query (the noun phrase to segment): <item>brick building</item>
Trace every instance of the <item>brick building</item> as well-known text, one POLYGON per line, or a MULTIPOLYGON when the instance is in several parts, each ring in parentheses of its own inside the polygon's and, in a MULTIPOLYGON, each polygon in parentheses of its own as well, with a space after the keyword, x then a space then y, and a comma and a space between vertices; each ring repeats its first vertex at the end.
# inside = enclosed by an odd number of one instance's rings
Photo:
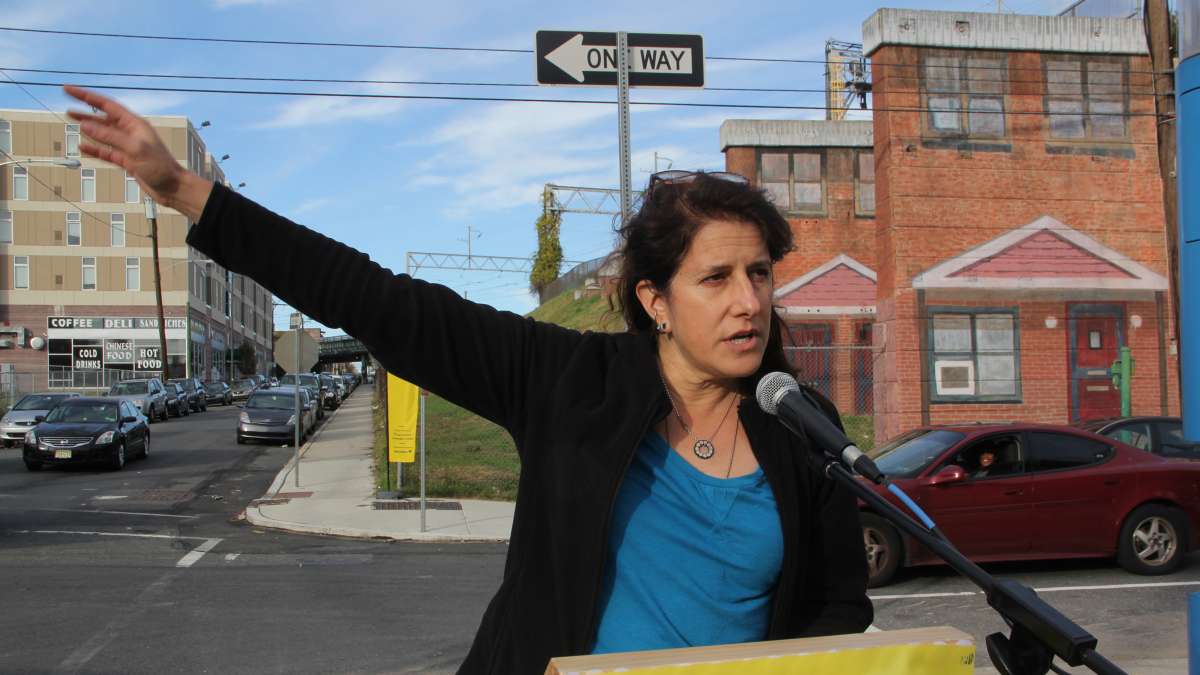
MULTIPOLYGON (((727 122, 722 134, 729 169, 746 174, 770 191, 784 164, 768 166, 761 157, 784 149, 791 153, 787 212, 801 247, 778 267, 778 299, 792 321, 791 306, 804 307, 806 322, 823 306, 837 307, 833 344, 852 342, 852 316, 873 316, 871 363, 875 438, 884 441, 920 424, 996 418, 1064 422, 1119 414, 1119 396, 1107 371, 1122 345, 1130 347, 1137 364, 1132 387, 1133 414, 1178 413, 1177 355, 1172 339, 1165 231, 1150 69, 1141 21, 1133 19, 1029 16, 883 9, 864 22, 863 49, 872 61, 873 116, 872 127, 873 172, 855 169, 853 194, 845 168, 834 170, 832 157, 847 150, 835 122, 801 122, 794 130, 828 126, 830 132, 755 137, 744 125, 767 129, 779 122, 727 122), (874 219, 845 207, 869 177, 875 189, 874 219), (864 298, 867 278, 874 282, 874 306, 856 315, 842 302, 864 298), (800 212, 794 206, 799 195, 815 206, 818 174, 824 211, 800 212), (815 149, 825 154, 819 175, 810 159, 797 163, 794 152, 815 149)), ((853 367, 834 366, 835 378, 853 378, 853 367)))
MULTIPOLYGON (((64 116, 44 111, 0 110, 0 161, 21 160, 0 170, 0 351, 0 387, 9 392, 52 388, 91 389, 128 376, 161 374, 162 357, 157 326, 153 258, 145 209, 138 185, 118 167, 79 156, 79 125, 64 122, 64 116), (60 165, 78 160, 76 168, 60 165)), ((236 350, 244 340, 253 345, 263 372, 271 361, 273 320, 271 296, 252 281, 219 268, 186 245, 187 219, 176 211, 159 206, 160 262, 167 341, 167 364, 173 375, 193 374, 207 378, 231 378, 236 372, 236 350)), ((206 151, 198 132, 185 117, 157 116, 149 118, 181 164, 211 179, 224 180, 219 166, 206 151)))

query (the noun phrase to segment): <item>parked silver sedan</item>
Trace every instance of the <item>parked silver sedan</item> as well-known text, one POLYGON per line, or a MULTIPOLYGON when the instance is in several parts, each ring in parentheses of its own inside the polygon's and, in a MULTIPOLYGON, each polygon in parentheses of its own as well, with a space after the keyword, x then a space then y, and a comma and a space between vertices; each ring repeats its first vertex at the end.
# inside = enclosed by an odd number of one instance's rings
POLYGON ((28 431, 37 424, 35 418, 44 417, 63 400, 80 396, 76 393, 56 392, 45 392, 29 394, 20 399, 11 409, 0 418, 0 437, 5 448, 21 446, 28 431))

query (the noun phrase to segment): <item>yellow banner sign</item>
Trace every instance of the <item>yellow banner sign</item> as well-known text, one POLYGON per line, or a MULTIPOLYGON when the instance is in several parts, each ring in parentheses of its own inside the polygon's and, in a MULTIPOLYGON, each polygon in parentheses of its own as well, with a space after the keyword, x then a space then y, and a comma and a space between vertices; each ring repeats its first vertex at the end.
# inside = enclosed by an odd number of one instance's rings
POLYGON ((388 452, 389 462, 398 463, 412 463, 416 461, 417 440, 420 391, 417 386, 388 373, 387 378, 387 390, 388 452))

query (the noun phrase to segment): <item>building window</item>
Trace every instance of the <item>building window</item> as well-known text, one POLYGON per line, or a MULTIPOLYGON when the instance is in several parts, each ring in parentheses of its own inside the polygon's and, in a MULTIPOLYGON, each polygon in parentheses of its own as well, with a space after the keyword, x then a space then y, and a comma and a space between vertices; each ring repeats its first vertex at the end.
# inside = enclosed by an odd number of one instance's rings
POLYGON ((13 167, 13 181, 12 198, 15 200, 28 200, 29 196, 28 169, 23 166, 17 165, 13 167))
POLYGON ((66 212, 66 237, 68 246, 81 246, 81 213, 77 212, 66 212))
POLYGON ((80 155, 79 149, 80 141, 80 125, 69 123, 65 125, 65 156, 69 158, 78 158, 80 155))
POLYGON ((13 215, 11 211, 7 210, 0 210, 0 243, 5 243, 9 244, 13 243, 13 215))
POLYGON ((1125 66, 1124 61, 1055 55, 1044 60, 1046 87, 1045 109, 1049 119, 1050 137, 1056 139, 1121 139, 1126 137, 1125 66))
POLYGON ((992 57, 945 55, 926 56, 923 63, 923 87, 926 131, 934 135, 985 138, 1005 137, 1005 113, 1004 88, 1007 70, 1006 58, 1002 56, 992 57))
POLYGON ((82 290, 96 290, 96 257, 82 257, 82 290))
POLYGON ((126 232, 125 225, 126 223, 125 214, 121 213, 113 213, 110 217, 110 229, 111 245, 115 247, 122 247, 126 246, 126 232))
POLYGON ((81 169, 81 201, 86 202, 96 202, 96 169, 81 169))
POLYGON ((875 215, 875 169, 873 152, 857 152, 856 157, 856 214, 861 215, 875 215))
POLYGON ((1019 399, 1019 339, 1015 310, 966 310, 949 308, 930 310, 931 378, 931 400, 944 402, 963 401, 1010 401, 1019 399))
POLYGON ((29 256, 14 256, 14 271, 13 275, 14 283, 14 289, 29 289, 29 256))
POLYGON ((125 286, 127 291, 136 291, 140 290, 140 259, 136 257, 125 257, 125 286))
POLYGON ((0 152, 2 152, 7 156, 11 156, 12 150, 12 139, 11 122, 7 120, 0 120, 0 152))
POLYGON ((772 152, 760 153, 758 172, 761 187, 765 189, 777 207, 782 211, 816 213, 824 210, 824 184, 823 175, 824 153, 818 151, 796 152, 772 152))
POLYGON ((124 188, 124 199, 126 203, 138 203, 140 199, 140 188, 135 178, 126 173, 125 175, 124 188))

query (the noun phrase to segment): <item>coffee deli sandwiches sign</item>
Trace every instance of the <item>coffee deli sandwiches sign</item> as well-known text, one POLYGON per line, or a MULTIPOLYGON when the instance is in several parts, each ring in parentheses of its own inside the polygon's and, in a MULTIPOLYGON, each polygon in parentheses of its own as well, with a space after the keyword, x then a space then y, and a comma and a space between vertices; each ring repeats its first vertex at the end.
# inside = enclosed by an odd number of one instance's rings
MULTIPOLYGON (((162 369, 163 361, 157 317, 94 317, 50 316, 47 321, 48 335, 55 352, 69 348, 71 368, 76 371, 98 371, 111 367, 144 371, 157 371, 162 369)), ((185 318, 167 318, 165 330, 168 341, 186 340, 187 323, 185 318)))

